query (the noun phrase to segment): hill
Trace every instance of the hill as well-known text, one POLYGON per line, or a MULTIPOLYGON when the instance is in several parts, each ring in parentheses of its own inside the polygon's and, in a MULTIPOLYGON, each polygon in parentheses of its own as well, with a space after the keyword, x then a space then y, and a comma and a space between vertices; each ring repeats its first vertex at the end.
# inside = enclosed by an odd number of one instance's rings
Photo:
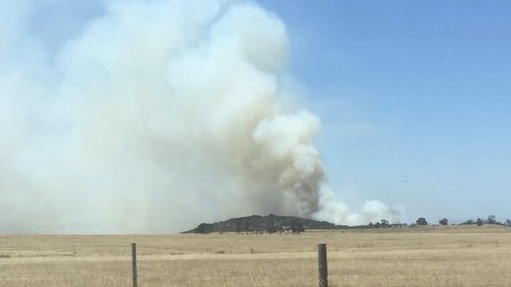
POLYGON ((247 232, 254 233, 260 233, 267 232, 271 233, 278 232, 288 232, 299 233, 308 229, 340 229, 349 228, 348 226, 338 225, 325 221, 318 221, 311 219, 289 216, 280 216, 271 214, 266 216, 255 215, 237 218, 233 218, 223 221, 212 223, 203 223, 193 229, 183 232, 184 233, 199 233, 204 234, 214 232, 234 232, 243 233, 247 232))

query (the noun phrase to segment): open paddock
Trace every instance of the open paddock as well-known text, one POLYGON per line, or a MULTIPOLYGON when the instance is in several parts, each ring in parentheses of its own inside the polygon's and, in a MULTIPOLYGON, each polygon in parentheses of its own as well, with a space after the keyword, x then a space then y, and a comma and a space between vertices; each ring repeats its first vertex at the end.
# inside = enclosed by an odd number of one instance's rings
POLYGON ((70 286, 131 286, 131 242, 137 242, 138 272, 138 286, 317 286, 318 271, 316 247, 318 243, 327 243, 330 286, 511 286, 511 228, 486 225, 479 227, 473 226, 439 227, 420 229, 357 230, 333 231, 308 231, 300 235, 265 234, 261 235, 217 234, 202 235, 194 234, 164 235, 0 235, 0 286, 16 287, 21 286, 70 286))

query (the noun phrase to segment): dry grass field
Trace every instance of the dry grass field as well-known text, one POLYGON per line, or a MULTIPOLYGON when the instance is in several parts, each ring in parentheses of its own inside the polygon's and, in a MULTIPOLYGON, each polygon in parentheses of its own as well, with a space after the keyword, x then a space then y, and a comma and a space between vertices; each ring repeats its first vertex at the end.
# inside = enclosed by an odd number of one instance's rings
POLYGON ((185 235, 0 235, 0 286, 16 287, 21 286, 131 286, 131 242, 137 242, 139 286, 317 286, 317 258, 316 247, 318 243, 328 243, 329 286, 511 286, 511 229, 503 227, 486 225, 481 227, 456 227, 397 230, 333 231, 310 231, 300 235, 239 235, 235 234, 185 235))

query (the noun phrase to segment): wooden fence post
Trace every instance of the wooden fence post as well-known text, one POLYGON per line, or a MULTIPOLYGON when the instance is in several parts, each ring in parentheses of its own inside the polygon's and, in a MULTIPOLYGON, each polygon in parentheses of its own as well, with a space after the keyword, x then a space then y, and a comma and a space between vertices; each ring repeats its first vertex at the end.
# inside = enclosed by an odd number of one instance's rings
POLYGON ((137 287, 137 267, 136 250, 136 243, 132 243, 131 245, 132 249, 132 265, 133 283, 133 287, 137 287))
POLYGON ((318 256, 319 276, 319 287, 328 287, 328 278, 327 257, 327 253, 326 244, 318 244, 318 256))

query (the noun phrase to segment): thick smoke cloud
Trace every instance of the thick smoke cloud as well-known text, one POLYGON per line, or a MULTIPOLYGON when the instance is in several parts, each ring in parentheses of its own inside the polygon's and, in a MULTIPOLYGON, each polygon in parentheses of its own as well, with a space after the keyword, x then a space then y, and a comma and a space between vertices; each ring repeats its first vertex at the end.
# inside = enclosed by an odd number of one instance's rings
POLYGON ((283 75, 288 57, 288 40, 284 23, 277 17, 251 2, 241 1, 135 1, 113 1, 104 3, 104 11, 81 22, 77 31, 63 35, 44 35, 31 26, 43 5, 70 5, 65 1, 2 1, 0 5, 0 159, 0 231, 47 232, 164 232, 184 230, 204 221, 223 219, 232 216, 273 213, 316 217, 341 223, 358 224, 385 218, 396 221, 400 215, 378 202, 367 203, 360 214, 354 214, 327 189, 321 157, 311 141, 320 128, 320 120, 309 112, 296 108, 283 98, 291 93, 283 75))

